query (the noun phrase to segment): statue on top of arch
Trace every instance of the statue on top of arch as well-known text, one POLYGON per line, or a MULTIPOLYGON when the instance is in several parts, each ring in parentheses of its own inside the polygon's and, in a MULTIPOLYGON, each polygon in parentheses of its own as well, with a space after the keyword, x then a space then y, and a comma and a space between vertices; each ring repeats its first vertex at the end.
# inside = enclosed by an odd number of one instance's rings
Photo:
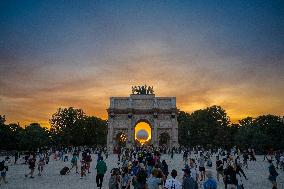
POLYGON ((145 85, 143 87, 143 85, 141 86, 132 86, 132 94, 141 94, 143 95, 154 94, 153 86, 149 86, 145 85))

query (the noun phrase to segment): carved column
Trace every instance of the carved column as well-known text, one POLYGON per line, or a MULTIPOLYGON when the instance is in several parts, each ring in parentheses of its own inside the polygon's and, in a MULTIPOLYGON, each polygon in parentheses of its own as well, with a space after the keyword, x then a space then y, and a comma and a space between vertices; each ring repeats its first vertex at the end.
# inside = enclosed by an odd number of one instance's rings
POLYGON ((109 115, 108 132, 107 143, 108 151, 109 149, 112 153, 113 149, 113 126, 114 128, 113 121, 113 117, 112 119, 109 115))
POLYGON ((158 145, 158 127, 159 125, 158 118, 154 118, 154 123, 153 127, 155 127, 151 130, 153 130, 153 144, 156 148, 158 145))

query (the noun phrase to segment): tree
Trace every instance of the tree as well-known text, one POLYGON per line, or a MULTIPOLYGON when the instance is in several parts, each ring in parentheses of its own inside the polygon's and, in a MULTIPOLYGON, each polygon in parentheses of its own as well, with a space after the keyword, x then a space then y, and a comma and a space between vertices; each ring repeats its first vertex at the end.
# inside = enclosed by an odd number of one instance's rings
POLYGON ((23 129, 17 124, 13 124, 5 125, 5 120, 6 122, 5 116, 0 115, 0 149, 7 150, 14 150, 19 148, 19 142, 21 135, 21 133, 23 129))
POLYGON ((255 139, 255 144, 258 148, 263 149, 273 148, 276 149, 283 149, 284 147, 284 137, 283 139, 284 133, 284 125, 279 116, 271 115, 264 115, 257 117, 254 121, 254 123, 257 129, 256 128, 255 139))
POLYGON ((84 119, 80 120, 76 123, 72 133, 72 139, 71 143, 75 145, 106 145, 107 129, 106 121, 101 119, 94 116, 88 117, 88 116, 84 119))
POLYGON ((70 108, 59 108, 56 113, 53 114, 51 120, 50 118, 51 130, 52 134, 53 132, 53 137, 57 137, 52 139, 60 144, 69 145, 71 140, 72 140, 72 134, 76 128, 76 124, 80 121, 84 120, 86 117, 85 113, 80 109, 76 109, 72 107, 68 107, 70 108))
POLYGON ((190 114, 183 111, 179 111, 178 114, 177 118, 178 124, 178 131, 179 135, 178 136, 179 144, 183 146, 187 146, 190 145, 190 140, 191 142, 190 135, 190 124, 189 126, 190 118, 190 114))
POLYGON ((27 126, 22 134, 20 141, 21 147, 22 149, 31 150, 35 150, 39 148, 45 147, 49 145, 50 138, 49 135, 49 130, 48 132, 47 128, 41 127, 40 124, 36 123, 33 123, 28 126, 27 126))
POLYGON ((279 149, 283 149, 284 147, 284 138, 283 140, 284 132, 284 124, 281 120, 279 116, 271 115, 263 115, 253 119, 255 118, 248 117, 239 121, 240 125, 239 129, 235 135, 235 142, 242 147, 245 148, 253 147, 261 151, 265 150, 269 148, 279 149))
POLYGON ((223 147, 232 145, 232 141, 231 137, 232 131, 230 127, 230 119, 226 113, 224 109, 219 106, 212 106, 205 109, 195 111, 190 114, 183 112, 179 112, 178 116, 179 132, 179 141, 181 145, 188 145, 193 146, 200 145, 204 147, 223 147))

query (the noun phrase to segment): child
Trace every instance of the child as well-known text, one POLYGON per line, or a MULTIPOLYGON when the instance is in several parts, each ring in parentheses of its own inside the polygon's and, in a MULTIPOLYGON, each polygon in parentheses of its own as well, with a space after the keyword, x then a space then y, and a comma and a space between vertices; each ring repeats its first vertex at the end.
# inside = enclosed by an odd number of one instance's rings
POLYGON ((84 178, 82 177, 85 176, 86 176, 86 172, 87 166, 85 161, 83 159, 81 162, 81 175, 80 179, 84 178))

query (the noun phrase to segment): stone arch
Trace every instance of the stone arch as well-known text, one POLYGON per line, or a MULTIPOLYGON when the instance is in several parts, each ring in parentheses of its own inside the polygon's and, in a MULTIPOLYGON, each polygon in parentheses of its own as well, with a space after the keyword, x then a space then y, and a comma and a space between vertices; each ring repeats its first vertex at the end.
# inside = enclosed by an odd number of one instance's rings
POLYGON ((108 149, 113 149, 116 143, 115 141, 115 137, 118 131, 122 131, 126 134, 127 138, 127 142, 126 146, 129 148, 133 147, 135 140, 135 126, 140 122, 144 122, 150 125, 151 131, 151 145, 158 147, 159 143, 159 134, 163 131, 167 131, 170 135, 170 147, 178 147, 178 126, 177 119, 176 115, 178 111, 176 107, 176 97, 156 97, 155 94, 132 94, 128 97, 110 97, 110 105, 108 109, 108 132, 107 143, 108 149))

